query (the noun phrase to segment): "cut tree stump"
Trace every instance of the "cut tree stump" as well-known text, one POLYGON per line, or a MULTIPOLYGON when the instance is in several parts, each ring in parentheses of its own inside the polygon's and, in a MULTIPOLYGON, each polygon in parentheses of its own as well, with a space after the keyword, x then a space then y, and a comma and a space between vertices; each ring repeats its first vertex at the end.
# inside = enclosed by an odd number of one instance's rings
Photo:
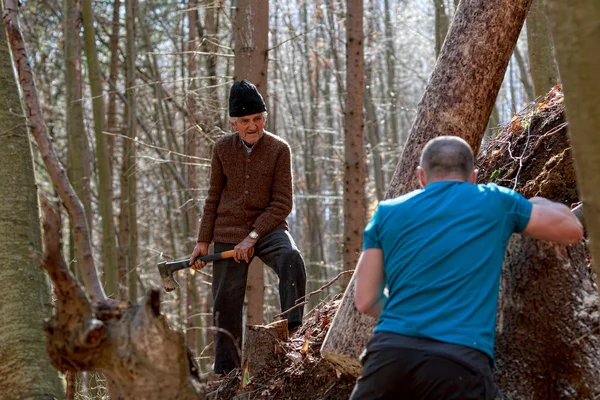
POLYGON ((278 341, 285 341, 289 340, 287 320, 280 320, 265 326, 261 325, 246 325, 243 353, 243 357, 242 386, 248 385, 253 376, 258 375, 267 370, 272 369, 276 360, 277 353, 283 351, 278 341))

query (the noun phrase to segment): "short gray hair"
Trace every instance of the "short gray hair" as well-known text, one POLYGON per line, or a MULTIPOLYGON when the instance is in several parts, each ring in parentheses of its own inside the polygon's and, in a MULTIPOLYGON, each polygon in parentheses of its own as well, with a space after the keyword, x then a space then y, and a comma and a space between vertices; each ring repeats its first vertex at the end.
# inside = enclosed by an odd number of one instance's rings
MULTIPOLYGON (((237 122, 238 118, 242 118, 240 117, 233 117, 229 116, 228 118, 229 122, 235 124, 237 122)), ((266 119, 268 115, 268 113, 267 111, 263 111, 262 113, 263 119, 266 119)))
POLYGON ((428 142, 422 152, 420 163, 421 168, 423 168, 428 179, 437 178, 437 179, 452 176, 459 176, 468 181, 473 170, 474 166, 474 158, 472 150, 468 143, 461 138, 454 136, 440 136, 428 142))

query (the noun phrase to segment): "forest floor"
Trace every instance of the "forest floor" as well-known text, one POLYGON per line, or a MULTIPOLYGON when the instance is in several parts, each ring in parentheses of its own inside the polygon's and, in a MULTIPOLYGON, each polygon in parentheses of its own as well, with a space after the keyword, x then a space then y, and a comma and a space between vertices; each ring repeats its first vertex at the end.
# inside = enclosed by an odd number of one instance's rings
MULTIPOLYGON (((492 182, 515 189, 527 197, 543 196, 573 207, 578 201, 575 175, 564 115, 564 96, 557 86, 538 102, 531 103, 508 123, 499 127, 498 133, 495 137, 488 139, 476 161, 476 166, 479 170, 479 183, 492 182)), ((341 300, 340 294, 311 315, 289 341, 281 342, 281 350, 271 367, 250 378, 249 382, 242 387, 242 375, 239 369, 218 380, 209 382, 208 399, 314 399, 327 400, 348 399, 356 379, 341 375, 320 356, 320 349, 341 300)))

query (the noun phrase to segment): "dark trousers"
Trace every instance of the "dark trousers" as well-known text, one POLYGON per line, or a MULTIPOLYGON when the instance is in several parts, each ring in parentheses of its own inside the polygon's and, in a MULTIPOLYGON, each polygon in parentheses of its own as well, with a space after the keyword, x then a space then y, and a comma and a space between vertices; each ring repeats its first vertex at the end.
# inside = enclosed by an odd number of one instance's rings
MULTIPOLYGON (((248 263, 244 262, 237 263, 232 258, 213 262, 213 281, 212 285, 213 301, 213 323, 216 328, 215 339, 216 348, 215 353, 214 371, 220 374, 227 373, 240 366, 240 360, 242 345, 242 315, 248 272, 248 263)), ((289 232, 283 229, 276 229, 258 240, 254 248, 254 257, 258 257, 273 270, 279 278, 279 290, 281 309, 286 310, 295 305, 296 300, 305 295, 306 279, 305 264, 289 232)), ((292 329, 302 323, 303 307, 298 307, 287 314, 288 328, 292 329)), ((233 249, 237 244, 215 243, 215 253, 233 249)))
POLYGON ((402 400, 491 400, 495 398, 496 392, 490 367, 483 371, 476 370, 467 364, 444 356, 432 354, 425 351, 405 348, 387 348, 368 352, 361 362, 363 366, 363 370, 349 400, 373 400, 377 399, 402 400))

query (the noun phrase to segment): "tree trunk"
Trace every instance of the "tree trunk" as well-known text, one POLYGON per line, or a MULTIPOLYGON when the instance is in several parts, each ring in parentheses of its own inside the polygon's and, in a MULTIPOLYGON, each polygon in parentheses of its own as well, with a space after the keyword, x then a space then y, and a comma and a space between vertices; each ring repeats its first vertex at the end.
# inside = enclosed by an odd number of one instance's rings
POLYGON ((598 320, 599 306, 597 288, 591 276, 584 242, 569 246, 513 235, 509 243, 503 266, 495 352, 496 356, 495 380, 506 399, 521 399, 546 400, 594 398, 600 388, 600 348, 595 331, 598 320))
POLYGON ((546 14, 546 0, 533 0, 527 19, 526 26, 530 69, 533 82, 535 97, 544 96, 557 82, 557 69, 552 49, 553 47, 546 14))
POLYGON ((441 49, 449 29, 449 18, 445 8, 445 0, 434 0, 435 14, 435 51, 436 57, 439 56, 441 49))
POLYGON ((126 140, 125 152, 124 157, 126 157, 127 189, 128 225, 129 229, 128 233, 127 260, 129 299, 133 301, 137 301, 137 254, 138 250, 137 225, 137 195, 136 191, 137 183, 136 150, 137 123, 136 108, 136 52, 135 41, 136 35, 135 31, 136 27, 135 22, 137 5, 135 0, 126 0, 126 33, 127 49, 126 53, 127 63, 126 89, 127 97, 126 115, 127 117, 127 135, 130 140, 126 140))
MULTIPOLYGON (((385 28, 384 28, 386 44, 385 49, 385 56, 387 75, 387 86, 385 90, 390 109, 388 118, 390 130, 389 135, 391 142, 392 149, 397 149, 399 145, 404 146, 403 142, 399 142, 400 134, 398 126, 397 104, 398 100, 398 91, 396 86, 394 38, 393 33, 393 26, 391 20, 391 10, 389 4, 390 0, 384 0, 384 20, 385 28)), ((391 178, 388 173, 387 179, 391 178)))
POLYGON ((383 200, 385 187, 382 156, 381 155, 381 147, 385 144, 380 140, 378 119, 374 103, 372 91, 371 87, 372 83, 371 79, 372 73, 371 67, 369 65, 365 75, 366 85, 364 93, 364 98, 366 114, 366 124, 367 142, 369 143, 372 162, 373 178, 374 182, 376 199, 379 201, 383 200))
MULTIPOLYGON (((116 248, 113 217, 112 199, 113 195, 110 168, 104 133, 104 124, 106 116, 104 110, 101 76, 96 45, 96 38, 94 26, 94 17, 91 0, 82 0, 82 13, 86 56, 92 99, 97 164, 98 172, 98 193, 100 212, 102 223, 102 257, 105 274, 112 279, 116 279, 116 248)), ((107 288, 110 296, 117 296, 116 290, 118 282, 114 281, 107 288)))
MULTIPOLYGON (((526 15, 530 0, 488 2, 484 0, 462 0, 456 14, 428 86, 418 107, 417 116, 386 197, 394 197, 417 188, 416 170, 422 148, 431 138, 448 134, 459 136, 466 140, 477 153, 500 86, 520 30, 526 15), (468 55, 469 63, 463 62, 468 55)), ((343 372, 353 375, 361 368, 356 356, 362 351, 376 324, 375 320, 361 314, 354 308, 353 289, 346 291, 338 312, 345 317, 336 317, 323 344, 322 352, 327 360, 331 360, 343 372)), ((363 223, 354 225, 356 230, 363 227, 363 223)))
POLYGON ((276 354, 283 351, 281 346, 278 342, 279 340, 288 341, 288 331, 287 320, 281 320, 265 326, 259 325, 247 325, 244 334, 243 363, 243 371, 242 375, 243 379, 242 386, 247 379, 277 367, 276 354))
POLYGON ((50 365, 46 352, 41 321, 51 315, 50 285, 47 278, 31 255, 41 253, 41 235, 38 214, 38 199, 27 127, 28 123, 23 110, 4 27, 0 31, 0 178, 2 185, 0 192, 0 279, 0 292, 2 296, 0 303, 0 313, 2 320, 0 327, 0 358, 2 362, 0 369, 0 397, 8 399, 32 399, 47 400, 64 397, 65 390, 56 370, 50 365))
POLYGON ((531 0, 521 0, 515 1, 503 0, 492 2, 484 0, 462 0, 460 4, 426 90, 419 104, 416 118, 387 194, 388 199, 417 188, 416 170, 422 148, 429 140, 441 135, 452 135, 459 136, 466 140, 476 155, 514 47, 525 18, 531 0))
POLYGON ((579 0, 574 3, 565 4, 555 0, 549 0, 549 15, 563 84, 570 139, 572 144, 579 191, 585 207, 585 217, 587 233, 590 239, 590 248, 593 260, 593 266, 597 279, 600 275, 600 206, 600 197, 598 193, 600 186, 600 177, 595 173, 600 167, 600 138, 595 133, 600 123, 600 115, 595 97, 600 89, 600 82, 597 76, 597 67, 600 63, 600 54, 598 50, 600 43, 600 6, 596 0, 579 0))
MULTIPOLYGON (((199 73, 196 53, 199 49, 197 40, 198 4, 197 0, 189 0, 188 5, 188 62, 189 84, 186 96, 188 115, 185 137, 185 153, 191 157, 197 157, 198 149, 197 140, 199 129, 197 93, 197 86, 196 81, 199 77, 199 73)), ((195 274, 189 269, 190 274, 187 280, 187 306, 186 333, 188 346, 196 353, 202 349, 200 330, 201 323, 198 293, 195 274)), ((195 194, 197 189, 196 176, 196 167, 194 163, 188 163, 186 173, 187 189, 186 196, 186 205, 183 209, 183 217, 186 218, 184 237, 187 242, 187 252, 191 255, 195 242, 193 238, 198 228, 198 214, 196 206, 195 194)))
MULTIPOLYGON (((268 108, 268 93, 267 89, 268 69, 268 23, 269 1, 264 0, 259 3, 249 0, 237 0, 235 27, 235 80, 246 79, 254 84, 265 100, 268 108)), ((247 324, 261 325, 263 321, 264 281, 264 270, 263 263, 255 259, 249 267, 248 285, 246 294, 248 299, 247 324)))
POLYGON ((364 187, 365 179, 363 155, 364 107, 364 43, 363 20, 363 0, 347 0, 347 27, 346 60, 347 103, 345 113, 344 136, 344 177, 343 200, 344 207, 343 260, 343 270, 350 270, 354 268, 362 249, 362 230, 365 218, 365 200, 364 187))
MULTIPOLYGON (((73 0, 66 0, 63 7, 64 23, 64 36, 66 116, 65 121, 66 126, 68 155, 67 160, 67 172, 69 180, 72 184, 77 195, 83 203, 89 231, 92 232, 91 192, 90 185, 90 168, 91 156, 83 119, 82 95, 80 17, 77 1, 73 0)), ((71 259, 75 259, 75 250, 72 244, 69 249, 71 259)), ((72 269, 77 274, 76 264, 74 263, 72 269)), ((73 243, 73 239, 70 235, 70 242, 73 243)))
MULTIPOLYGON (((119 19, 121 4, 121 0, 114 0, 113 7, 113 12, 112 29, 109 46, 110 50, 110 56, 109 79, 115 86, 119 76, 119 46, 120 26, 119 19)), ((108 94, 108 101, 106 127, 108 132, 115 133, 117 126, 117 116, 116 101, 117 95, 115 90, 110 90, 108 94)), ((114 160, 115 140, 115 136, 109 135, 106 140, 107 144, 107 149, 109 164, 109 170, 111 177, 111 186, 113 181, 113 169, 115 164, 114 160)), ((118 281, 120 292, 122 291, 121 288, 125 287, 127 283, 121 281, 121 272, 119 269, 118 273, 119 277, 118 281)), ((122 292, 119 297, 124 299, 122 292)))
POLYGON ((521 83, 522 83, 527 94, 527 102, 533 101, 537 97, 535 94, 529 78, 529 74, 525 65, 525 63, 517 45, 515 45, 514 51, 514 55, 518 65, 521 79, 521 83))

